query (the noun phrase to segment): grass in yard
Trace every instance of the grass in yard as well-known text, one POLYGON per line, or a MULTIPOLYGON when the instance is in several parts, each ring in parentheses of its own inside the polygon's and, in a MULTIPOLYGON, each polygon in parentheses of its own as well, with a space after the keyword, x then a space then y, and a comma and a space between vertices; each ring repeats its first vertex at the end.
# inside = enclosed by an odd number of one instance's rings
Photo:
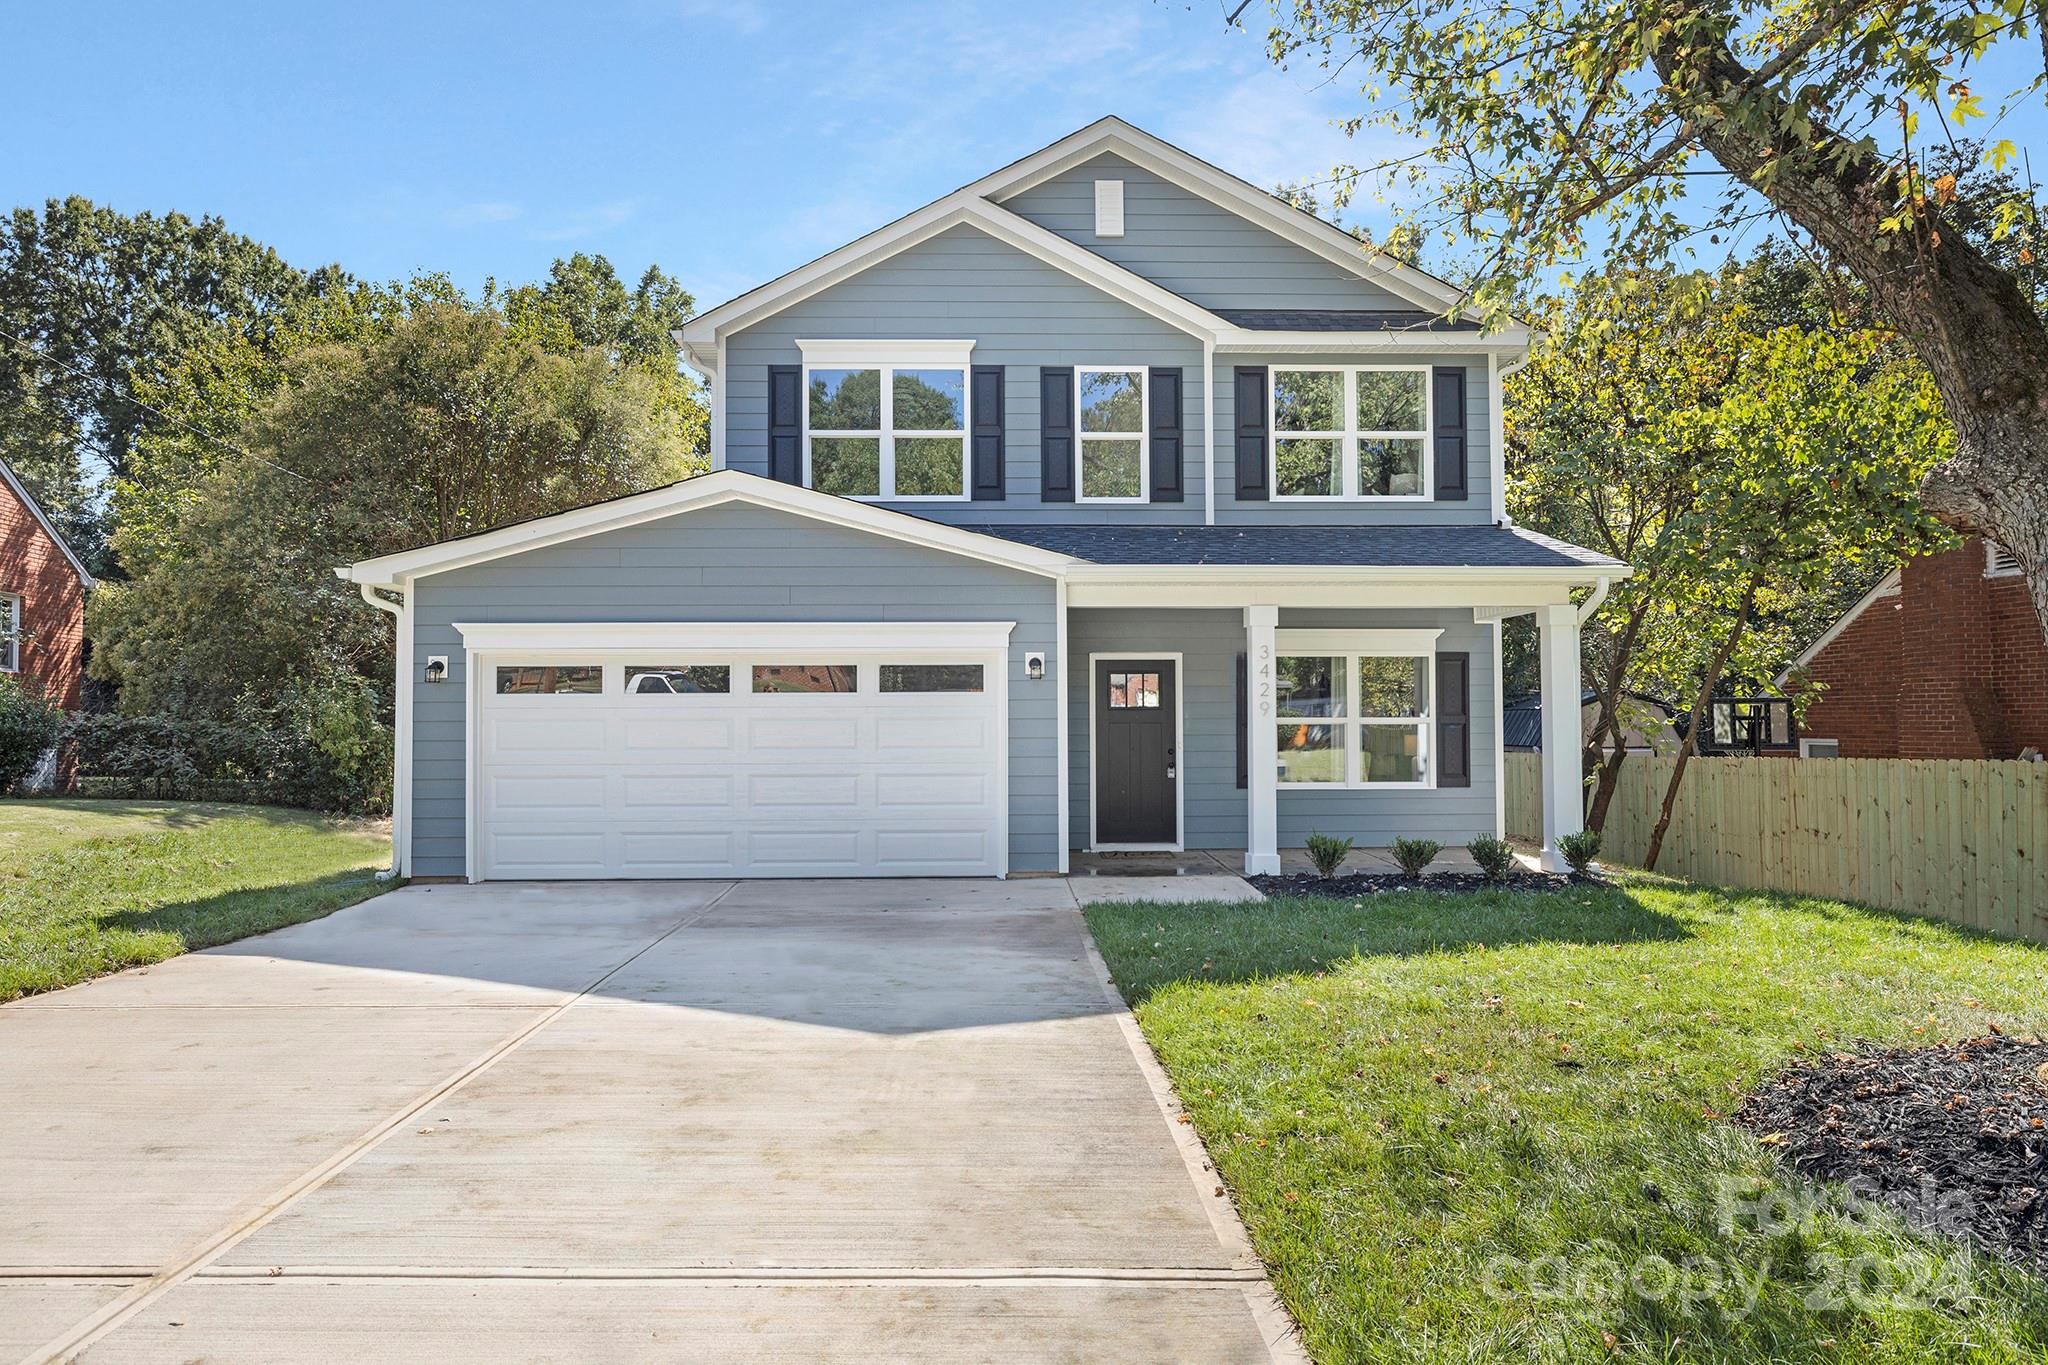
POLYGON ((92 977, 321 916, 384 890, 372 874, 389 862, 389 836, 370 823, 273 808, 189 803, 74 800, 0 801, 0 1001, 69 985, 92 977))
POLYGON ((1747 1088, 1800 1058, 1867 1039, 1899 1044, 2048 1029, 2048 951, 1926 922, 1791 896, 1710 889, 1645 877, 1558 893, 1388 894, 1363 901, 1293 900, 1246 906, 1097 905, 1086 910, 1095 935, 1318 1360, 2040 1361, 2048 1358, 2048 1281, 1782 1173, 1768 1145, 1724 1121, 1747 1088))

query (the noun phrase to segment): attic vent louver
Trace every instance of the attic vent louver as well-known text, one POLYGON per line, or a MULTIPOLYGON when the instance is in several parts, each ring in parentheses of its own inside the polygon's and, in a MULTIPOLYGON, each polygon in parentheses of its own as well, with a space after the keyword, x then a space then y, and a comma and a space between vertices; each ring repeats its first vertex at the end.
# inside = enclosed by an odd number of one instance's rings
POLYGON ((1095 180, 1094 185, 1095 217, 1094 234, 1100 238, 1116 238, 1124 235, 1124 181, 1120 180, 1095 180))

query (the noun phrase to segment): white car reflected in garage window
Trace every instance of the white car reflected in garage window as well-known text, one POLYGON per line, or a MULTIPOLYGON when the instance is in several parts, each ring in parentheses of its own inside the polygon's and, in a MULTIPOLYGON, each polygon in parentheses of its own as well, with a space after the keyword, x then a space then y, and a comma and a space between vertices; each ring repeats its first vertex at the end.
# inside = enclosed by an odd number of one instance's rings
POLYGON ((730 668, 726 665, 669 664, 665 665, 628 665, 625 670, 625 691, 627 695, 729 694, 730 690, 730 668))

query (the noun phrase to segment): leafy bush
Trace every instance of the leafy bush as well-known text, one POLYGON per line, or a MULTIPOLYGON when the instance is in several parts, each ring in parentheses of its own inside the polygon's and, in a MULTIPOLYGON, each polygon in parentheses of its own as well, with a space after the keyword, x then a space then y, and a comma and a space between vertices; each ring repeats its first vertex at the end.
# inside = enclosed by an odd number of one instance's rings
POLYGON ((34 772, 44 754, 57 739, 62 728, 63 714, 55 704, 16 678, 0 676, 0 791, 8 790, 34 772))
POLYGON ((1491 834, 1482 833, 1474 836, 1468 841, 1467 849, 1473 860, 1487 880, 1491 882, 1504 882, 1513 868, 1515 860, 1512 845, 1507 841, 1491 834))
POLYGON ((258 802, 355 813, 382 813, 390 809, 392 740, 369 690, 357 679, 343 676, 293 685, 274 705, 244 703, 225 720, 148 715, 82 714, 66 725, 63 738, 81 790, 93 795, 258 802))
POLYGON ((1404 874, 1410 878, 1419 879, 1425 870, 1441 851, 1442 846, 1439 842, 1426 839, 1396 838, 1392 846, 1394 855, 1404 874))
POLYGON ((1353 846, 1353 840, 1348 837, 1340 837, 1311 833, 1306 840, 1307 851, 1320 877, 1327 879, 1334 877, 1353 846))
POLYGON ((1593 830, 1584 830, 1577 833, 1561 836, 1557 841, 1557 849, 1565 858, 1574 876, 1585 876, 1600 849, 1601 841, 1599 833, 1593 830))

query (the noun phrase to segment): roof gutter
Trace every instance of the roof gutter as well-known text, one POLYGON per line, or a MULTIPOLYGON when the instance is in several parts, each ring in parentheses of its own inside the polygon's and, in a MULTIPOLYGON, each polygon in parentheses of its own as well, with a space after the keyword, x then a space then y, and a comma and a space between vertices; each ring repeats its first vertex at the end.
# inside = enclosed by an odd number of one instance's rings
POLYGON ((1609 594, 1612 580, 1610 576, 1603 575, 1596 580, 1593 591, 1586 601, 1579 606, 1576 618, 1576 625, 1582 628, 1604 602, 1609 594))

